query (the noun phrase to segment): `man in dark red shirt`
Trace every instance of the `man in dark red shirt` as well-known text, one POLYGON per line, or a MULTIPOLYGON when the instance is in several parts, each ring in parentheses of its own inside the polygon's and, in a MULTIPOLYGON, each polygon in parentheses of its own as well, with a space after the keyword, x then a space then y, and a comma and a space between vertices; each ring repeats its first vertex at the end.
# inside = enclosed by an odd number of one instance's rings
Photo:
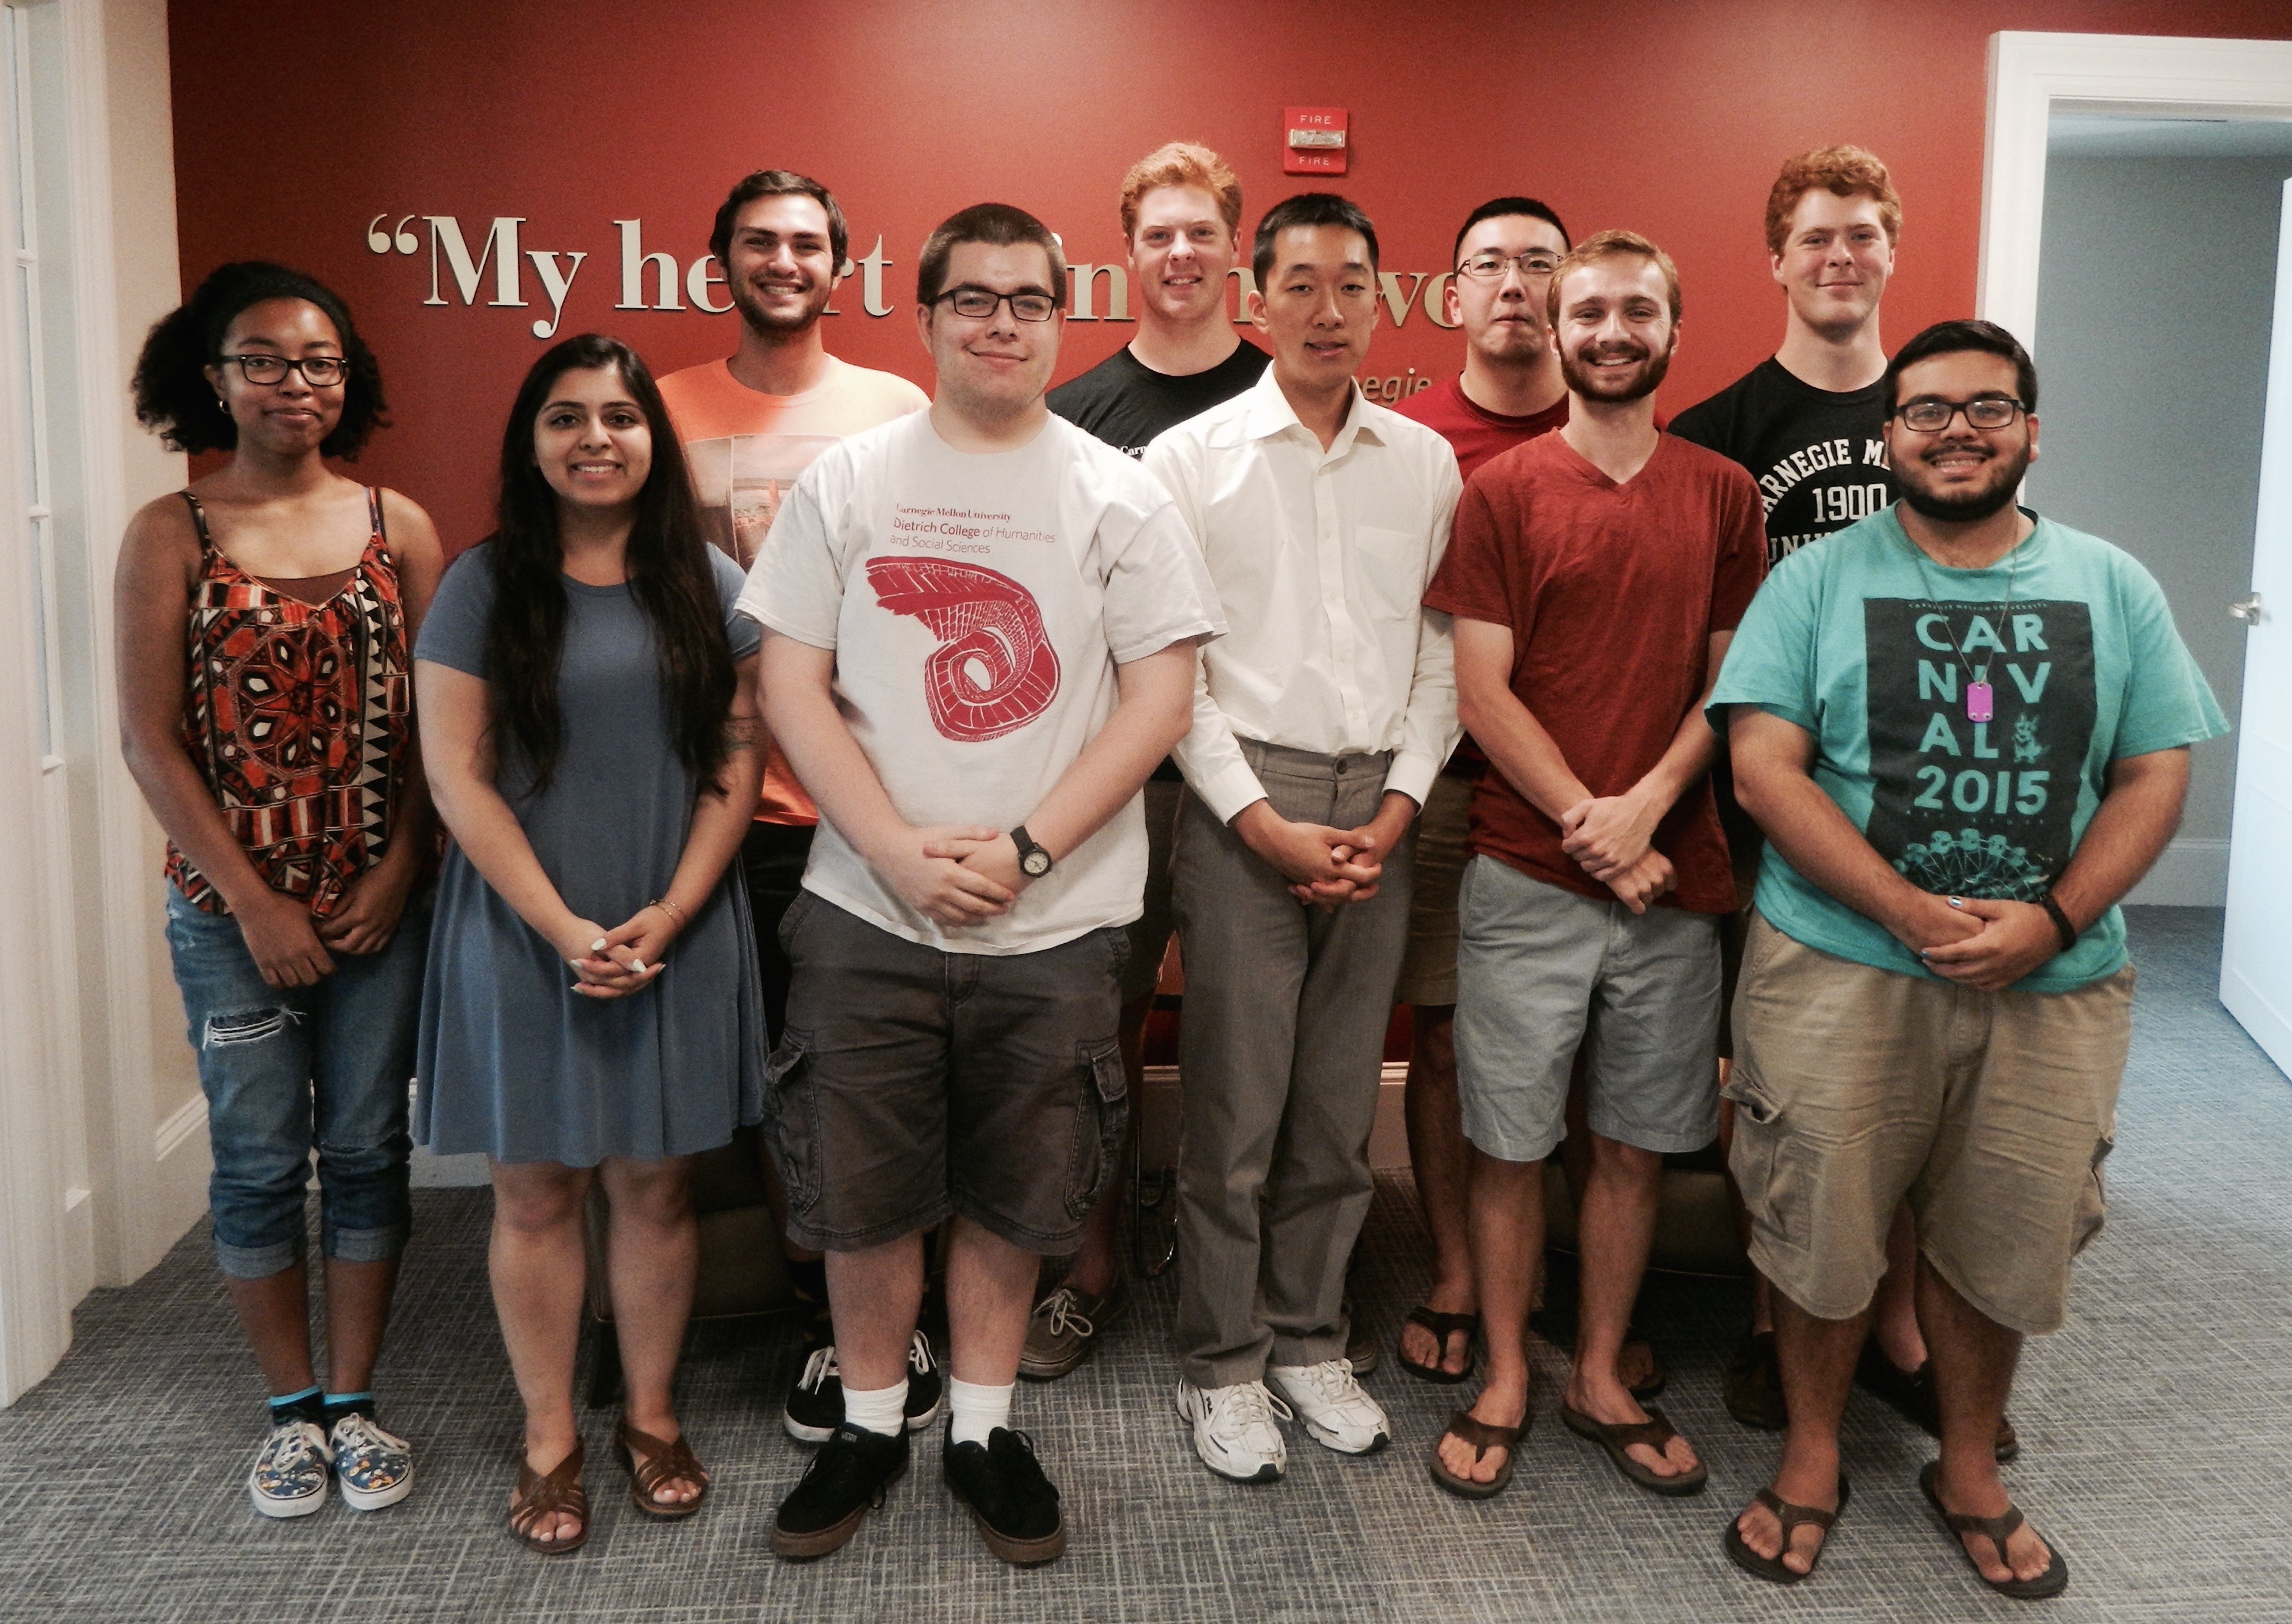
POLYGON ((1626 1478, 1659 1495, 1696 1492, 1706 1469, 1658 1411, 1643 1411, 1618 1376, 1618 1356, 1650 1243, 1664 1154, 1700 1149, 1715 1136, 1719 920, 1734 906, 1728 855, 1707 778, 1715 741, 1700 712, 1732 631, 1759 584, 1765 545, 1757 487, 1737 463, 1658 430, 1652 400, 1678 338, 1679 283, 1670 259, 1645 237, 1614 231, 1598 234, 1561 261, 1547 291, 1547 310, 1570 393, 1566 425, 1491 460, 1470 482, 1426 606, 1454 615, 1461 715, 1496 767, 1475 786, 1462 894, 1456 1040, 1464 1132, 1472 1144, 1472 1236, 1489 1349, 1485 1386, 1471 1411, 1454 1418, 1432 1455, 1435 1481, 1468 1497, 1496 1493, 1509 1478, 1529 1401, 1524 1330, 1543 1240, 1542 1164, 1562 1138, 1570 1070, 1583 1049, 1593 1156, 1579 1210, 1583 1267, 1575 1356, 1561 1412, 1570 1430, 1600 1444, 1626 1478))
MULTIPOLYGON (((1468 1157, 1459 1115, 1452 1032, 1457 985, 1457 892, 1465 865, 1467 805, 1488 760, 1467 736, 1445 766, 1418 817, 1408 943, 1395 1000, 1411 1006, 1411 1049, 1405 1096, 1406 1122, 1415 1186, 1434 1254, 1431 1286, 1399 1335, 1398 1358, 1404 1369, 1434 1382, 1463 1382, 1471 1373, 1479 1303, 1466 1234, 1468 1157)), ((1434 430, 1450 443, 1466 480, 1488 460, 1567 421, 1568 392, 1545 315, 1546 286, 1570 239, 1554 210, 1539 200, 1513 195, 1485 202, 1468 215, 1458 233, 1444 294, 1446 320, 1463 330, 1466 345, 1463 371, 1404 399, 1394 410, 1434 430)))

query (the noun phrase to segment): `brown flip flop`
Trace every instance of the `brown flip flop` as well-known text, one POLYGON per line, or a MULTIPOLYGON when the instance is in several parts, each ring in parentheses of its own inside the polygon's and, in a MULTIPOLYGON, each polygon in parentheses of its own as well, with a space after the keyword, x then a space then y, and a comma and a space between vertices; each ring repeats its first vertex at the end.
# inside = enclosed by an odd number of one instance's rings
POLYGON ((1951 1541, 1982 1583, 1995 1592, 2016 1599, 2045 1599, 2058 1595, 2068 1587, 2069 1569, 2065 1556, 2047 1540, 2050 1564, 2045 1572, 2032 1579, 1993 1581, 1981 1572, 1979 1563, 1959 1536, 1976 1533, 1991 1540, 2000 1564, 2010 1567, 2006 1543, 2011 1534, 2025 1524, 2025 1515, 2010 1501, 2006 1512, 1994 1518, 1951 1512, 1943 1504, 1934 1485, 1940 1462, 1928 1462, 1919 1475, 1919 1487, 1949 1532, 1951 1541))
POLYGON ((1440 1385, 1459 1385, 1471 1378, 1475 1362, 1473 1343, 1481 1329, 1481 1317, 1476 1313, 1442 1313, 1420 1304, 1408 1314, 1406 1322, 1424 1328, 1435 1337, 1440 1351, 1435 1363, 1427 1366, 1409 1360, 1396 1346, 1396 1358, 1403 1369, 1422 1380, 1440 1385), (1450 1372, 1441 1367, 1451 1337, 1461 1332, 1466 1337, 1466 1366, 1461 1371, 1450 1372))
POLYGON ((523 1544, 543 1556, 566 1554, 584 1545, 590 1532, 589 1506, 581 1479, 585 1453, 585 1444, 577 1439, 570 1453, 546 1475, 536 1473, 521 1454, 519 1474, 508 1519, 511 1532, 523 1544), (579 1532, 569 1540, 544 1540, 535 1533, 545 1519, 557 1514, 569 1515, 580 1520, 579 1532))
POLYGON ((1632 1444, 1647 1444, 1659 1451, 1678 1433, 1659 1409, 1644 1405, 1650 1419, 1642 1423, 1605 1424, 1562 1402, 1562 1419, 1570 1431, 1602 1446, 1619 1472, 1634 1483, 1658 1495, 1679 1498, 1701 1491, 1707 1481, 1707 1467, 1700 1460, 1691 1470, 1666 1476, 1632 1458, 1626 1452, 1632 1444))
POLYGON ((1794 1584, 1813 1576, 1829 1546, 1829 1533, 1847 1506, 1852 1491, 1843 1471, 1837 1476, 1837 1506, 1829 1511, 1782 1500, 1771 1486, 1762 1486, 1753 1497, 1779 1519, 1782 1544, 1774 1556, 1763 1556, 1750 1548, 1739 1529, 1739 1516, 1728 1524, 1722 1542, 1728 1556, 1739 1567, 1756 1577, 1779 1584, 1794 1584), (1792 1536, 1799 1526, 1812 1525, 1824 1531, 1825 1538, 1811 1556, 1808 1571, 1803 1574, 1787 1566, 1782 1559, 1790 1549, 1792 1536))
POLYGON ((615 1435, 615 1451, 621 1464, 630 1475, 630 1498, 638 1509, 657 1520, 678 1520, 698 1512, 709 1490, 710 1477, 682 1435, 670 1443, 634 1427, 624 1418, 615 1435), (698 1491, 689 1502, 660 1502, 652 1498, 664 1484, 679 1481, 698 1484, 698 1491))
POLYGON ((1458 1410, 1450 1419, 1441 1436, 1455 1436, 1474 1447, 1476 1464, 1491 1447, 1506 1450, 1505 1460, 1494 1478, 1485 1483, 1455 1475, 1441 1461, 1437 1439, 1428 1459, 1432 1481, 1449 1492, 1469 1499, 1490 1499, 1501 1492, 1512 1479, 1518 1455, 1518 1444, 1529 1427, 1531 1417, 1526 1414, 1520 1424, 1509 1427, 1482 1422, 1471 1416, 1467 1411, 1458 1410))

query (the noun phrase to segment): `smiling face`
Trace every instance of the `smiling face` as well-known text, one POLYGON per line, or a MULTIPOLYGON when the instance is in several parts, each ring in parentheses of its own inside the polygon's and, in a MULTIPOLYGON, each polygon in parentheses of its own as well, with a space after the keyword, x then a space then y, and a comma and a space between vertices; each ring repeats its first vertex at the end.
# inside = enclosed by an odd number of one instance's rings
MULTIPOLYGON (((1988 430, 1973 428, 1960 411, 1941 429, 1926 434, 1908 429, 1898 415, 1889 416, 1883 430, 1893 470, 1908 503, 1925 518, 1948 523, 1973 523, 1990 517, 2014 501, 2029 466, 2038 455, 2038 422, 2036 416, 2020 413, 2004 428, 1988 430)), ((1978 350, 1937 354, 1903 369, 1896 383, 1896 408, 1921 399, 1961 404, 1987 395, 2018 399, 2016 367, 2008 358, 1978 350)))
MULTIPOLYGON (((1552 341, 1545 316, 1549 277, 1525 271, 1515 263, 1508 264, 1500 278, 1486 280, 1457 273, 1448 281, 1445 296, 1449 321, 1462 326, 1470 347, 1498 366, 1519 366, 1542 357, 1552 341)), ((1481 255, 1495 254, 1511 262, 1529 251, 1546 251, 1556 260, 1569 249, 1562 232, 1549 221, 1535 216, 1496 216, 1475 223, 1459 245, 1456 261, 1460 268, 1481 255)))
POLYGON ((1596 258, 1566 271, 1558 290, 1559 314, 1554 331, 1564 375, 1570 390, 1587 401, 1619 404, 1640 399, 1652 393, 1667 374, 1679 331, 1670 314, 1668 285, 1661 265, 1639 254, 1618 253, 1596 258))
POLYGON ((728 239, 727 289, 748 326, 765 334, 798 334, 812 326, 828 303, 839 279, 826 210, 817 199, 803 193, 769 195, 752 200, 738 212, 728 239))
POLYGON ((1053 297, 1053 271, 1048 253, 1036 242, 1005 245, 967 241, 950 248, 940 301, 918 309, 919 329, 936 371, 935 401, 981 422, 1004 422, 1032 407, 1045 392, 1056 363, 1064 316, 1059 310, 1040 323, 1017 319, 1007 299, 998 301, 991 315, 974 318, 958 316, 944 295, 969 287, 1000 294, 1029 293, 1053 297))
POLYGON ((1250 314, 1272 347, 1274 366, 1281 382, 1312 390, 1325 389, 1351 379, 1367 355, 1376 317, 1376 279, 1365 238, 1352 229, 1333 224, 1283 228, 1275 237, 1270 284, 1251 297, 1250 314))
MULTIPOLYGON (((241 446, 256 446, 282 456, 299 454, 318 447, 340 422, 348 382, 314 389, 299 370, 290 368, 275 384, 249 383, 237 361, 207 366, 206 374, 236 423, 241 446)), ((297 359, 308 357, 342 358, 343 351, 335 323, 317 305, 298 298, 278 298, 252 304, 232 319, 221 343, 225 356, 256 354, 297 359)))
POLYGON ((1878 201, 1860 194, 1841 197, 1820 186, 1807 190, 1796 206, 1781 253, 1770 256, 1772 278, 1785 288, 1793 311, 1804 326, 1834 340, 1852 334, 1875 316, 1893 267, 1893 251, 1884 227, 1878 201))
POLYGON ((561 505, 597 511, 634 507, 650 473, 652 459, 652 430, 617 368, 571 368, 558 377, 534 423, 535 462, 561 505))
POLYGON ((1238 232, 1227 227, 1215 195, 1201 187, 1178 185, 1154 188, 1141 196, 1128 258, 1142 307, 1174 326, 1188 326, 1225 313, 1225 277, 1241 256, 1238 232))

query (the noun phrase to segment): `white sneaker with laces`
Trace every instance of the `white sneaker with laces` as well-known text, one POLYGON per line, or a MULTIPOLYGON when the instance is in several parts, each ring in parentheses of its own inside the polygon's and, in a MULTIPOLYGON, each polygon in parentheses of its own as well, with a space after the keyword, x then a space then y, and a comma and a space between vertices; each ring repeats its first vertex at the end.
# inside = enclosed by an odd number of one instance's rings
POLYGON ((1182 1378, 1176 1391, 1176 1407, 1181 1417, 1191 1423, 1194 1446, 1204 1464, 1221 1476, 1242 1483, 1270 1483, 1279 1481, 1287 1467, 1286 1442, 1274 1418, 1292 1419, 1292 1411, 1257 1380, 1206 1390, 1182 1378))
POLYGON ((269 1432, 249 1474, 248 1487, 255 1510, 270 1518, 296 1518, 320 1509, 325 1500, 329 1479, 329 1460, 326 1435, 313 1422, 295 1419, 275 1427, 269 1432))
POLYGON ((399 1503, 412 1490, 414 1475, 411 1451, 407 1441, 383 1429, 368 1416, 354 1411, 335 1421, 328 1438, 337 1485, 345 1504, 357 1510, 376 1510, 399 1503))
POLYGON ((1323 1445, 1341 1454, 1367 1454, 1384 1449, 1391 1441, 1391 1427, 1384 1410, 1358 1383, 1350 1360, 1341 1358, 1307 1366, 1269 1366, 1266 1376, 1288 1401, 1311 1435, 1323 1445))

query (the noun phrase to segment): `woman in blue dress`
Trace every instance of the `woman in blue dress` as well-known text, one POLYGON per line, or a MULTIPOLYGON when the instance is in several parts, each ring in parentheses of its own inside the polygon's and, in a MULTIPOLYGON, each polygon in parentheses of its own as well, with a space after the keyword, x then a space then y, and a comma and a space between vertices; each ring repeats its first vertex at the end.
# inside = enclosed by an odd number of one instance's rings
POLYGON ((454 840, 440 882, 417 1049, 416 1136, 439 1154, 488 1153, 496 1199, 489 1262, 495 1300, 527 1419, 511 1530, 534 1550, 562 1554, 586 1540, 588 1518, 571 1391, 584 1285, 583 1209, 593 1178, 601 1180, 610 1211, 609 1271, 628 1401, 615 1442, 639 1510, 666 1518, 697 1511, 709 1481, 676 1422, 671 1391, 697 1267, 689 1161, 758 1119, 763 1031, 747 895, 730 865, 756 801, 763 755, 748 687, 760 632, 732 610, 741 575, 704 540, 682 453, 643 362, 617 341, 583 334, 553 348, 529 374, 504 432, 496 532, 449 568, 416 648, 416 692, 432 795, 454 840))

